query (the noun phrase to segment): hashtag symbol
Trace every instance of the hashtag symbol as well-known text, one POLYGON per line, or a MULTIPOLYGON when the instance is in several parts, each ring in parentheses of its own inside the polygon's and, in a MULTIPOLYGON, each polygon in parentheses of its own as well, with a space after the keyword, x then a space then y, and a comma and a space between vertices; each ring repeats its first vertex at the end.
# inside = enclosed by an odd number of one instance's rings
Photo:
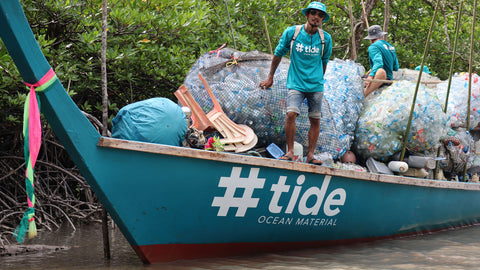
POLYGON ((253 192, 256 188, 262 189, 265 182, 265 178, 258 178, 259 168, 251 168, 250 173, 248 178, 241 178, 240 175, 242 168, 240 167, 233 167, 230 177, 221 177, 218 186, 227 188, 223 197, 214 197, 212 204, 212 207, 220 207, 217 216, 226 216, 230 208, 237 208, 236 217, 241 217, 245 216, 246 210, 249 208, 256 208, 259 200, 258 198, 252 198, 253 192), (244 188, 243 197, 234 197, 237 188, 244 188))
POLYGON ((297 52, 303 52, 304 46, 303 44, 297 44, 296 47, 297 52))

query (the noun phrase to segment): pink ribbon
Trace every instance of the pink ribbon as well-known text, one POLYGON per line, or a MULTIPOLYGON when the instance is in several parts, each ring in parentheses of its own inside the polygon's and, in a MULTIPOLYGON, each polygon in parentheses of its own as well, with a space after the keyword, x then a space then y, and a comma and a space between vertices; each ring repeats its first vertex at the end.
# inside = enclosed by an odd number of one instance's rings
POLYGON ((34 168, 37 159, 41 144, 41 130, 40 113, 37 99, 36 95, 35 88, 41 86, 47 82, 53 77, 56 76, 52 68, 36 83, 32 84, 25 82, 26 85, 30 87, 29 104, 29 119, 28 126, 30 157, 32 169, 34 168))

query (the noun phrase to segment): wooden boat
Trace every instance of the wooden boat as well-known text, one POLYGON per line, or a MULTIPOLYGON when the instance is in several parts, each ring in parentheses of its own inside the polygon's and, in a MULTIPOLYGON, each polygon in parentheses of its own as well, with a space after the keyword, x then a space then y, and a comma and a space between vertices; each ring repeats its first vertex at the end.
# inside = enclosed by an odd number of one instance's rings
MULTIPOLYGON (((42 113, 98 197, 140 258, 147 263, 285 250, 348 243, 417 234, 478 223, 480 219, 480 184, 429 180, 351 171, 300 163, 226 153, 221 153, 102 137, 73 102, 58 79, 49 88, 39 93, 42 113)), ((51 68, 42 53, 27 22, 20 4, 17 0, 1 0, 0 5, 0 34, 25 81, 32 83, 39 81, 51 68)))

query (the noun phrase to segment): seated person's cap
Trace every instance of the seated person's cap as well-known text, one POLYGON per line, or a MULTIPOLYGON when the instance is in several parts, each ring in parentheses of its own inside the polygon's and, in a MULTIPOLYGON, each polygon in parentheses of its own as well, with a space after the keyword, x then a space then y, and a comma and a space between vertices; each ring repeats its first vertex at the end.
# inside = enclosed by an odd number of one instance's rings
POLYGON ((387 32, 383 32, 382 28, 378 25, 373 25, 369 27, 367 31, 368 31, 368 36, 363 39, 372 40, 379 39, 383 37, 383 36, 387 34, 387 32))

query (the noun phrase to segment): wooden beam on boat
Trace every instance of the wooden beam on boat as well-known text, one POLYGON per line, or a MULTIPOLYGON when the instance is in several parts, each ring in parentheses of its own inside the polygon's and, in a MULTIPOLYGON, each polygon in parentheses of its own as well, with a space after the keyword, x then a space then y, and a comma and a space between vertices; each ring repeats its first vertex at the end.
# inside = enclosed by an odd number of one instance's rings
POLYGON ((100 137, 97 146, 102 147, 125 150, 146 152, 150 153, 200 159, 213 160, 224 162, 254 166, 269 167, 308 173, 322 174, 353 179, 398 184, 412 185, 429 187, 472 190, 480 190, 480 184, 426 179, 388 175, 334 168, 299 162, 293 162, 241 154, 237 154, 222 152, 208 151, 197 149, 134 141, 104 137, 100 137))
MULTIPOLYGON (((400 80, 389 80, 373 79, 363 78, 363 81, 374 82, 390 83, 394 83, 400 80)), ((443 82, 444 81, 440 81, 436 80, 438 81, 420 81, 421 84, 438 84, 443 82)), ((416 81, 412 81, 410 82, 414 82, 416 81)))

